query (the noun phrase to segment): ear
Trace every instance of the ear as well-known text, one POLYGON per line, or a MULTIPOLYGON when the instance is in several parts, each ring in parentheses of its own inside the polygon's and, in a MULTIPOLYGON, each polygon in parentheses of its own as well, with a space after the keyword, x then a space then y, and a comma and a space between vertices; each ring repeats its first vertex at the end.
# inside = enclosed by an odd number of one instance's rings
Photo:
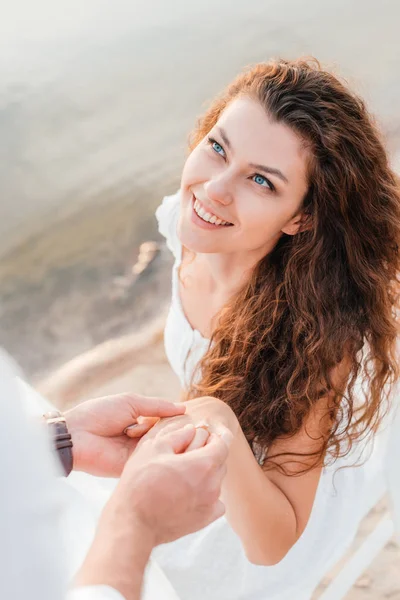
POLYGON ((303 212, 296 215, 283 227, 281 231, 286 234, 292 236, 305 231, 311 229, 312 223, 311 219, 311 215, 303 212))

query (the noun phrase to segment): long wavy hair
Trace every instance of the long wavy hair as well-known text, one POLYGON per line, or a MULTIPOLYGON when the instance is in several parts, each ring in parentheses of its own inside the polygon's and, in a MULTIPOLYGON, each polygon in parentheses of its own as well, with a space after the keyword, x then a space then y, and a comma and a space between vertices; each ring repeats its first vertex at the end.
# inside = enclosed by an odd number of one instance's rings
MULTIPOLYGON (((241 73, 214 102, 199 122, 191 137, 191 148, 195 147, 209 132, 229 103, 243 94, 261 103, 269 117, 297 132, 310 149, 309 184, 303 207, 311 225, 295 236, 283 234, 273 250, 258 263, 249 281, 222 310, 212 336, 211 344, 188 391, 188 398, 207 394, 221 399, 233 409, 250 444, 266 450, 276 439, 297 434, 322 396, 330 398, 328 411, 331 425, 315 457, 316 462, 326 463, 350 452, 354 442, 376 431, 387 408, 391 389, 398 376, 396 355, 400 222, 400 198, 398 181, 391 169, 379 134, 363 102, 332 74, 322 69, 315 59, 297 61, 275 60, 257 65, 241 73), (337 386, 332 375, 336 366, 346 363, 346 384, 337 386), (355 380, 362 381, 363 399, 355 389, 355 380)), ((275 464, 273 455, 264 466, 275 464)))

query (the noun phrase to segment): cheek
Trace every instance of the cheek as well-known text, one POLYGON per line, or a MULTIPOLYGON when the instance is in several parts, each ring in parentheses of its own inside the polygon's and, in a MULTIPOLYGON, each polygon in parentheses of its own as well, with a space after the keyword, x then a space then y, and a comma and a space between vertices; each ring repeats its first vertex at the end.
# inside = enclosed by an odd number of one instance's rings
POLYGON ((183 169, 181 181, 183 187, 188 187, 202 181, 207 178, 208 166, 208 161, 203 150, 197 147, 191 153, 187 159, 183 169))
POLYGON ((278 234, 287 222, 286 215, 278 207, 275 199, 265 198, 258 202, 248 203, 241 210, 242 215, 240 219, 242 229, 249 237, 251 236, 258 243, 259 241, 273 238, 278 234))

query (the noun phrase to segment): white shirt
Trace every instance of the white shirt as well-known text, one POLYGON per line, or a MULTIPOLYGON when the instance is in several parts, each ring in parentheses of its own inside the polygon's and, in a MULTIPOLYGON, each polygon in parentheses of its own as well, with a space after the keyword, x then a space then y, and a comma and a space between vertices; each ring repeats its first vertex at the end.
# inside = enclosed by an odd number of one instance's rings
POLYGON ((0 476, 1 480, 0 507, 0 598, 10 600, 101 600, 124 600, 121 594, 108 586, 83 587, 67 593, 68 577, 60 527, 61 518, 64 508, 64 486, 59 474, 59 465, 51 450, 50 443, 39 424, 30 423, 24 411, 24 388, 18 382, 15 367, 0 349, 0 476))
MULTIPOLYGON (((323 470, 309 521, 301 537, 279 564, 267 567, 253 565, 247 559, 240 540, 224 516, 203 530, 156 549, 153 554, 179 596, 187 600, 272 600, 309 600, 314 589, 325 574, 343 554, 352 541, 363 517, 369 511, 371 498, 375 497, 374 490, 384 488, 382 464, 386 440, 376 437, 373 452, 362 467, 339 468, 354 464, 361 452, 361 448, 354 448, 354 452, 323 470)), ((197 363, 209 346, 209 342, 193 329, 184 314, 180 300, 178 272, 182 256, 182 248, 177 233, 180 210, 180 193, 165 198, 156 213, 159 228, 175 258, 172 276, 172 300, 165 330, 165 347, 167 356, 183 387, 188 385, 197 363)))

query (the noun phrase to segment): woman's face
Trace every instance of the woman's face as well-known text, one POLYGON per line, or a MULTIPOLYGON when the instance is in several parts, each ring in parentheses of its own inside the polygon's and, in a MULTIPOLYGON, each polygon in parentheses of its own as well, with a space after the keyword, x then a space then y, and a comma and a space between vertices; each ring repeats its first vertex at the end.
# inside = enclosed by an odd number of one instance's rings
POLYGON ((181 215, 178 232, 182 244, 190 250, 201 253, 251 253, 261 258, 271 251, 283 232, 294 236, 301 224, 301 205, 307 191, 307 161, 308 153, 302 140, 286 125, 271 121, 262 106, 253 99, 242 97, 231 102, 222 114, 215 126, 191 153, 186 162, 181 179, 181 215))

